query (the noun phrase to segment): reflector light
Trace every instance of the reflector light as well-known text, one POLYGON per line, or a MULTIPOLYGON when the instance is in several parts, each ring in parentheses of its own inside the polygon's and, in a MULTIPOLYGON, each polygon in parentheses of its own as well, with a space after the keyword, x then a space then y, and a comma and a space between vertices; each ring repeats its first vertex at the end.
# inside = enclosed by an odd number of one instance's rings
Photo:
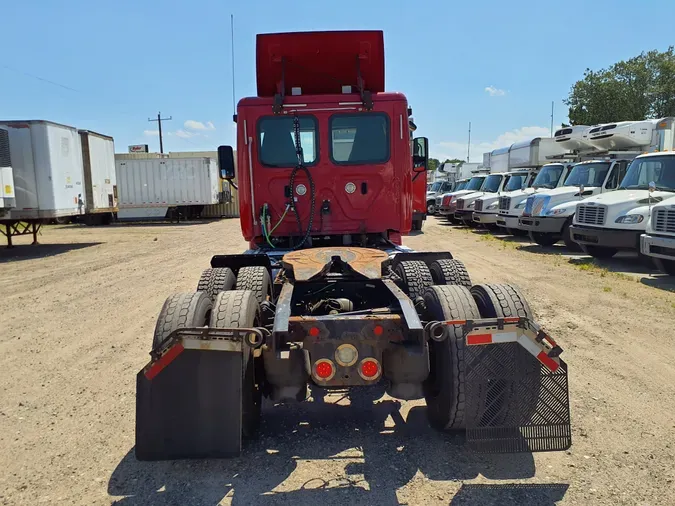
POLYGON ((384 330, 382 326, 380 325, 375 325, 373 331, 376 336, 378 336, 382 335, 384 330))
POLYGON ((314 368, 314 372, 316 377, 321 380, 325 381, 329 381, 334 376, 335 372, 335 368, 333 364, 330 360, 326 359, 320 359, 315 363, 314 368))
POLYGON ((309 330, 309 335, 313 337, 317 337, 320 333, 320 329, 317 327, 311 327, 309 330))
POLYGON ((366 380, 373 380, 380 376, 380 366, 378 361, 371 358, 367 358, 362 361, 360 365, 359 371, 362 378, 366 380))

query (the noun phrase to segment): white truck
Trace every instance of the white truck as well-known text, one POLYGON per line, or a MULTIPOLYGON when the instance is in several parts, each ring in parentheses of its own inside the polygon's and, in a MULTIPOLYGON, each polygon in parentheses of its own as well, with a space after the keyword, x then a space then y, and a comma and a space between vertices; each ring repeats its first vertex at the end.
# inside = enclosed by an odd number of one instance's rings
POLYGON ((652 206, 673 196, 675 192, 675 158, 672 153, 663 153, 664 150, 671 151, 675 146, 675 118, 670 117, 648 122, 636 122, 634 126, 619 124, 614 128, 604 132, 614 132, 611 137, 603 137, 603 141, 611 140, 614 145, 632 147, 631 143, 640 142, 650 139, 650 147, 657 151, 638 156, 631 162, 627 172, 616 191, 605 195, 599 195, 585 199, 576 206, 576 211, 571 229, 571 239, 579 244, 585 253, 597 258, 608 258, 613 256, 619 251, 632 251, 640 253, 640 236, 645 232, 652 206), (649 130, 645 125, 652 126, 649 130))
POLYGON ((430 189, 426 191, 427 209, 427 214, 432 215, 436 214, 437 210, 436 203, 436 198, 441 195, 448 192, 452 191, 453 187, 453 182, 444 180, 440 181, 436 181, 432 183, 430 189))
POLYGON ((454 214, 454 220, 465 225, 471 225, 473 222, 473 213, 475 209, 476 201, 487 194, 496 194, 502 191, 509 179, 511 174, 506 171, 501 173, 492 173, 487 176, 479 190, 463 195, 456 199, 456 208, 454 214))
POLYGON ((439 212, 442 216, 446 216, 449 221, 455 221, 454 216, 456 209, 457 199, 463 196, 479 191, 488 175, 489 174, 476 174, 459 190, 448 193, 441 196, 441 205, 439 212))
POLYGON ((534 178, 535 171, 525 170, 508 172, 504 179, 503 188, 495 192, 485 191, 481 197, 475 199, 474 210, 472 216, 473 222, 488 227, 496 227, 498 216, 499 200, 502 195, 510 195, 511 192, 517 191, 521 191, 529 186, 534 178))
POLYGON ((116 180, 114 138, 88 130, 78 130, 82 152, 85 201, 85 221, 89 224, 106 224, 110 222, 114 214, 118 211, 117 204, 117 184, 116 180))
POLYGON ((502 227, 507 234, 516 235, 527 235, 527 232, 518 227, 518 221, 525 207, 527 198, 539 191, 547 191, 561 186, 565 180, 571 169, 571 165, 567 163, 551 163, 543 166, 537 173, 532 182, 523 189, 514 191, 501 195, 499 199, 498 209, 498 213, 496 221, 497 226, 502 227))
POLYGON ((121 159, 116 160, 116 172, 119 190, 118 219, 124 221, 152 219, 177 218, 184 217, 189 219, 199 217, 204 206, 229 201, 229 196, 220 190, 221 182, 216 160, 212 158, 200 157, 196 158, 167 158, 121 159))
MULTIPOLYGON (((641 235, 641 254, 651 257, 653 261, 659 270, 671 276, 675 276, 675 195, 652 206, 650 215, 647 221, 646 232, 641 235)), ((675 153, 669 156, 675 158, 675 153)))

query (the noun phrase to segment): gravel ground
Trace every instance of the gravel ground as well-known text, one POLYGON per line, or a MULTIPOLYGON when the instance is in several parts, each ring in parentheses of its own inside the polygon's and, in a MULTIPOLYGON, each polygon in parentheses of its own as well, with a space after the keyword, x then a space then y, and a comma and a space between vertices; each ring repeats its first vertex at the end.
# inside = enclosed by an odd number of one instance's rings
POLYGON ((563 249, 535 247, 526 242, 451 227, 432 218, 425 223, 424 233, 406 238, 406 244, 418 250, 449 250, 467 264, 474 282, 509 282, 521 286, 538 318, 563 346, 569 369, 574 444, 569 452, 496 456, 478 456, 465 450, 461 436, 436 433, 425 424, 424 402, 401 402, 385 397, 374 404, 352 405, 337 396, 329 396, 325 404, 310 402, 292 406, 265 406, 262 438, 246 447, 244 457, 228 460, 139 463, 133 458, 135 374, 147 361, 153 326, 164 299, 172 292, 193 290, 200 273, 214 253, 237 253, 245 249, 236 220, 175 225, 46 228, 39 246, 29 246, 23 237, 14 250, 0 250, 0 429, 0 504, 291 504, 295 505, 338 504, 509 504, 642 505, 675 504, 675 322, 675 284, 667 278, 645 273, 627 276, 632 258, 599 268, 582 257, 561 256, 563 249))

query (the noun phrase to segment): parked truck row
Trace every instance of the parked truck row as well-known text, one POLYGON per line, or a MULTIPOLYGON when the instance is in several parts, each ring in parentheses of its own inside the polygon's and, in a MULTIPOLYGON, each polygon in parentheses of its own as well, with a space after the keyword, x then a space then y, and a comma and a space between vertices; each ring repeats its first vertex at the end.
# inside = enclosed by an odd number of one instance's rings
POLYGON ((610 258, 620 251, 634 251, 645 261, 667 274, 675 275, 675 162, 674 117, 655 120, 611 123, 603 125, 560 128, 552 139, 539 138, 492 151, 484 156, 484 165, 488 165, 492 173, 475 175, 457 190, 438 196, 436 201, 439 212, 453 222, 469 226, 485 226, 512 235, 528 235, 533 242, 541 246, 551 246, 562 241, 571 251, 582 251, 596 258, 610 258))

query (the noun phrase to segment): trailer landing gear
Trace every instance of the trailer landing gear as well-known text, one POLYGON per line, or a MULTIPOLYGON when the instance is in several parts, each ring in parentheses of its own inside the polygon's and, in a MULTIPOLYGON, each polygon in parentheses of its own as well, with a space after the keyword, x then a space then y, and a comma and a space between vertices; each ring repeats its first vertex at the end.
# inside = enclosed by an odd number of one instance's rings
POLYGON ((42 222, 38 220, 27 220, 23 221, 17 221, 5 222, 4 231, 0 227, 0 232, 7 238, 7 248, 13 248, 12 236, 33 235, 33 240, 32 245, 37 245, 38 244, 37 236, 41 230, 42 222))

